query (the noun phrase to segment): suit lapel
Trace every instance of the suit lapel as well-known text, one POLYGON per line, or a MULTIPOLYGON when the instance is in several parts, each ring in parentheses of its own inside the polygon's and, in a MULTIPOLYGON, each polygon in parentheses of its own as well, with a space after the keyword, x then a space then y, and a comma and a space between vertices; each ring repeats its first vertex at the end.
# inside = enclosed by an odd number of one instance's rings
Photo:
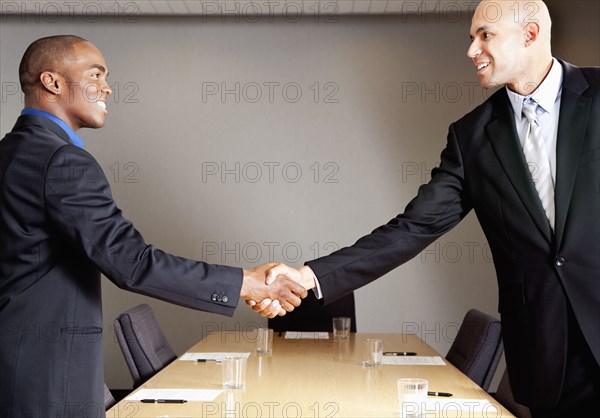
POLYGON ((546 217, 544 210, 536 190, 519 143, 514 120, 514 116, 506 93, 504 89, 495 94, 493 102, 493 117, 486 127, 486 132, 496 155, 514 188, 539 230, 546 239, 551 243, 551 229, 546 217))
POLYGON ((592 99, 581 95, 589 86, 577 67, 561 62, 564 70, 563 83, 557 139, 557 148, 556 152, 557 166, 555 193, 556 221, 555 227, 557 242, 557 248, 559 248, 564 230, 578 166, 578 162, 581 151, 583 145, 592 103, 592 99))

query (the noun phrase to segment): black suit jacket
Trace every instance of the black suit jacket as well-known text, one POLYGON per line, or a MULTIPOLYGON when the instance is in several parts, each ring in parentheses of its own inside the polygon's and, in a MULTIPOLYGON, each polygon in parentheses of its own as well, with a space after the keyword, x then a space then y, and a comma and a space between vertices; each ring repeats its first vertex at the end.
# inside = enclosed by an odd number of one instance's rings
POLYGON ((568 310, 570 306, 596 361, 600 364, 600 68, 577 68, 561 61, 564 71, 557 143, 557 169, 555 191, 556 223, 552 233, 525 162, 515 128, 513 112, 505 89, 500 89, 484 103, 450 126, 447 145, 442 153, 440 166, 432 172, 432 180, 422 187, 403 213, 359 240, 352 246, 308 263, 319 279, 326 303, 376 279, 413 257, 456 224, 473 208, 492 249, 499 289, 499 302, 507 364, 515 397, 518 402, 535 407, 553 406, 560 395, 567 355, 568 310))
POLYGON ((49 119, 34 114, 19 117, 14 128, 0 143, 0 417, 33 416, 37 417, 104 416, 101 295, 100 271, 121 288, 193 308, 232 316, 238 302, 242 279, 241 269, 198 262, 173 256, 145 243, 141 235, 123 215, 112 199, 109 184, 96 160, 87 152, 72 145, 66 133, 49 119))

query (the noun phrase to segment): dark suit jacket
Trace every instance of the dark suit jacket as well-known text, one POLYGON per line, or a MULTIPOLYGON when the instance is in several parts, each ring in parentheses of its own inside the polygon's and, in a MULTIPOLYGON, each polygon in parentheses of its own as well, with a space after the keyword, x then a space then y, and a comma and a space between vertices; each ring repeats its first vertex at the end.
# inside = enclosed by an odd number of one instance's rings
POLYGON ((101 293, 100 272, 120 287, 188 307, 232 316, 238 302, 242 279, 242 269, 208 264, 176 257, 145 243, 141 235, 123 215, 112 199, 109 184, 96 160, 87 152, 72 145, 66 133, 50 120, 34 114, 19 117, 14 129, 0 142, 0 417, 104 416, 101 293))
POLYGON ((513 114, 505 89, 500 89, 484 103, 450 126, 447 145, 442 153, 440 166, 432 172, 432 180, 420 188, 417 197, 409 203, 404 213, 359 240, 352 246, 308 263, 319 279, 326 303, 372 281, 412 258, 436 239, 456 225, 473 208, 492 249, 499 289, 499 302, 507 364, 516 400, 523 404, 536 407, 553 406, 560 394, 566 360, 568 304, 572 307, 576 319, 596 359, 600 364, 600 68, 580 68, 561 62, 564 74, 557 144, 557 169, 555 191, 556 223, 553 235, 528 170, 516 133, 513 114))

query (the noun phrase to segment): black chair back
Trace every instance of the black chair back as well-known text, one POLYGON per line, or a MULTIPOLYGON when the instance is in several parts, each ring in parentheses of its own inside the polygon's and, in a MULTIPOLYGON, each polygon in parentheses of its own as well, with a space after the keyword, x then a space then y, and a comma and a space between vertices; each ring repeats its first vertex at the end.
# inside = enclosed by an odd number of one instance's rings
POLYGON ((500 320, 476 309, 471 309, 466 314, 455 339, 447 354, 446 359, 464 373, 483 389, 488 390, 503 351, 500 320))
POLYGON ((104 395, 105 411, 106 411, 116 404, 116 401, 108 387, 104 383, 104 395))
POLYGON ((308 296, 303 300, 301 305, 285 316, 269 319, 268 324, 269 328, 273 328, 275 332, 286 331, 323 331, 332 332, 332 317, 351 317, 351 332, 356 332, 356 319, 354 293, 351 293, 329 304, 324 305, 314 296, 314 292, 309 291, 308 296))
POLYGON ((134 382, 134 388, 140 385, 163 368, 177 357, 162 331, 151 307, 146 304, 141 304, 121 314, 114 322, 116 336, 134 382))
POLYGON ((501 404, 510 412, 518 418, 531 418, 532 416, 530 410, 525 406, 515 401, 510 384, 508 376, 508 372, 506 369, 499 383, 496 393, 494 394, 494 398, 501 404))

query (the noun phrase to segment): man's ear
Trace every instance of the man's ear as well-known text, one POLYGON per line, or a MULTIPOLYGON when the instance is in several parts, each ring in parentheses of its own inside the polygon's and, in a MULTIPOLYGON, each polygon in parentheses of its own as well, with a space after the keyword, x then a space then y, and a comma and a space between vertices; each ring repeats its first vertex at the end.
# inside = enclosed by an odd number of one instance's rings
POLYGON ((531 22, 526 25, 524 29, 525 33, 525 46, 530 46, 537 40, 539 36, 540 28, 539 24, 535 22, 531 22))
POLYGON ((44 71, 40 76, 40 80, 44 88, 49 92, 55 95, 61 95, 61 81, 60 81, 57 73, 48 71, 44 71))

